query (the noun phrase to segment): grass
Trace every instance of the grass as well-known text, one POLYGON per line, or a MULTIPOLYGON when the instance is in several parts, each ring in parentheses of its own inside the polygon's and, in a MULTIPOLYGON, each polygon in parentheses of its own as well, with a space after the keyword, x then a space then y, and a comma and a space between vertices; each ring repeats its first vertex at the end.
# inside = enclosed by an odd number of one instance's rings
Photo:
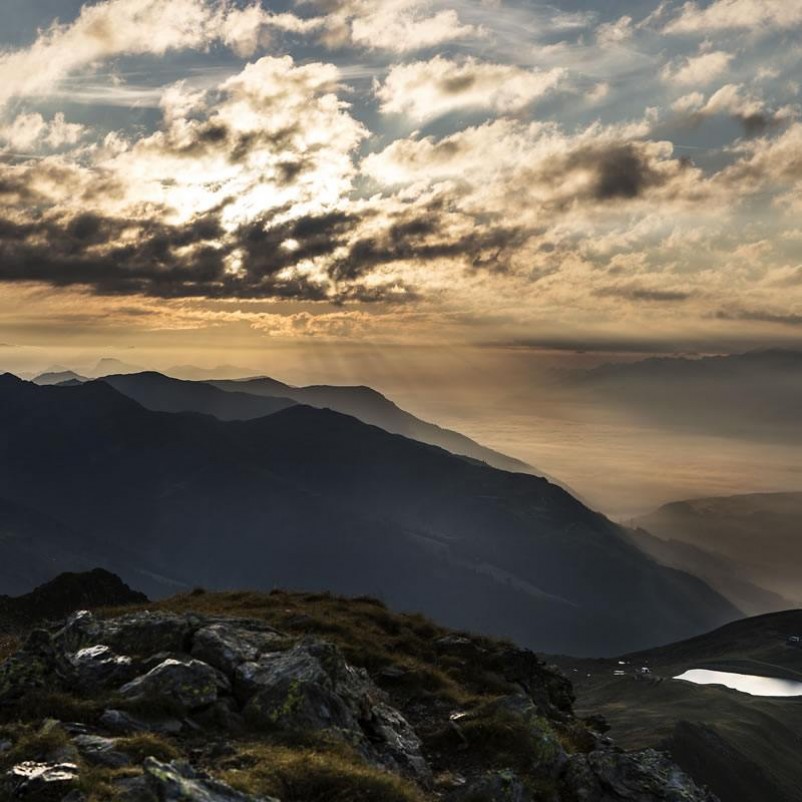
POLYGON ((173 741, 165 737, 151 733, 139 733, 132 736, 116 739, 115 750, 130 756, 134 763, 141 763, 148 757, 154 757, 163 762, 169 762, 183 757, 182 752, 173 741))
POLYGON ((223 763, 218 777, 236 789, 248 794, 277 797, 286 802, 423 802, 424 798, 414 785, 386 772, 368 766, 346 748, 332 748, 326 751, 251 744, 240 749, 238 755, 223 763))
POLYGON ((18 763, 26 761, 44 761, 52 759, 52 755, 68 747, 70 743, 68 735, 56 722, 51 720, 38 728, 26 726, 7 734, 13 735, 13 748, 4 753, 0 754, 0 766, 7 770, 18 763))
POLYGON ((0 707, 0 722, 40 722, 47 718, 90 724, 95 724, 107 706, 107 699, 101 697, 95 698, 85 698, 57 691, 34 690, 13 703, 0 707))

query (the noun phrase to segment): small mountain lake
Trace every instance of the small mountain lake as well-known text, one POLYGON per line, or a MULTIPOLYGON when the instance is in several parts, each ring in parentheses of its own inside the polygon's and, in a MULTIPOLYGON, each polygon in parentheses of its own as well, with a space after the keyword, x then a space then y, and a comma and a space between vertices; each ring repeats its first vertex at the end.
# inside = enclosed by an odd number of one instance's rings
POLYGON ((712 684, 725 686, 732 689, 755 696, 780 697, 789 697, 802 696, 802 682, 789 680, 703 669, 692 669, 674 678, 702 685, 712 684))

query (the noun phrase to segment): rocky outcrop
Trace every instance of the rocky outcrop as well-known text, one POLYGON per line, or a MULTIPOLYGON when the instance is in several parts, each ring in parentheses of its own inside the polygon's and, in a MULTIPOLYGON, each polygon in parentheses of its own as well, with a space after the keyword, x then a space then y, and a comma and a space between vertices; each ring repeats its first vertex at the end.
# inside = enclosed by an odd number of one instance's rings
POLYGON ((689 777, 663 754, 652 750, 635 753, 624 753, 610 748, 572 757, 566 775, 565 783, 579 802, 717 802, 716 797, 702 789, 689 777))
POLYGON ((335 646, 318 640, 305 639, 287 651, 265 653, 255 662, 242 663, 235 671, 235 690, 243 701, 246 720, 261 728, 294 731, 323 731, 360 747, 366 757, 395 770, 410 773, 422 780, 428 778, 428 768, 422 756, 420 740, 401 714, 387 703, 384 695, 364 672, 349 665, 335 646))
MULTIPOLYGON (((383 691, 365 669, 348 662, 341 648, 317 636, 288 634, 257 621, 140 610, 110 619, 79 611, 57 626, 33 631, 22 649, 0 666, 0 709, 46 692, 104 703, 86 725, 65 724, 60 732, 67 742, 54 751, 29 755, 6 771, 0 799, 80 800, 79 781, 84 771, 109 770, 117 798, 131 802, 275 802, 241 792, 202 771, 211 748, 224 755, 229 735, 284 743, 319 741, 343 750, 381 776, 394 775, 415 790, 410 799, 444 798, 458 802, 714 802, 660 752, 625 753, 573 715, 571 684, 530 652, 462 635, 441 637, 430 647, 438 664, 492 680, 494 691, 457 713, 423 695, 408 699, 383 691), (195 755, 199 760, 163 762, 147 752, 148 739, 158 735, 185 746, 167 753, 195 755), (420 736, 438 718, 453 742, 434 747, 420 736), (438 776, 447 760, 452 760, 460 782, 444 786, 438 776), (488 732, 505 741, 498 758, 489 752, 488 732)), ((398 666, 384 666, 375 673, 384 682, 404 684, 408 672, 398 666)), ((53 739, 54 721, 43 740, 53 739)))

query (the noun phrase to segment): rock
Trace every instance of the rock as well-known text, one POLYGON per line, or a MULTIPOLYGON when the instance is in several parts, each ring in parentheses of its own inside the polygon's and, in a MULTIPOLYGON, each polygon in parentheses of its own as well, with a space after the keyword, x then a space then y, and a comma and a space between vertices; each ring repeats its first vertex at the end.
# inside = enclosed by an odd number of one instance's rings
POLYGON ((362 727, 371 742, 379 744, 379 761, 387 767, 400 772, 409 774, 426 784, 431 780, 430 770, 421 750, 421 741, 413 729, 399 711, 387 704, 379 703, 372 708, 369 717, 362 721, 362 727))
POLYGON ((664 754, 651 750, 634 753, 626 753, 611 749, 594 751, 586 755, 572 755, 563 782, 578 802, 718 802, 716 797, 700 787, 664 754))
POLYGON ((122 734, 131 734, 141 732, 149 732, 159 734, 174 735, 180 733, 183 729, 183 723, 179 720, 169 716, 159 717, 145 717, 135 716, 123 711, 108 708, 102 715, 100 719, 101 725, 110 731, 122 734))
POLYGON ((59 650, 65 653, 74 653, 84 648, 95 645, 101 642, 102 632, 101 622, 88 610, 80 610, 69 616, 62 627, 54 634, 52 640, 59 650))
POLYGON ((186 711, 192 711, 206 706, 217 700, 219 692, 230 690, 230 685, 226 677, 205 663, 195 659, 167 659, 145 674, 124 685, 120 690, 121 696, 133 700, 153 702, 157 704, 176 705, 186 711))
POLYGON ((13 767, 5 776, 5 788, 10 797, 14 799, 28 799, 37 802, 47 802, 60 800, 71 791, 78 779, 78 767, 75 763, 35 762, 24 762, 13 767))
POLYGON ((428 781, 429 769, 422 755, 420 740, 402 715, 386 703, 386 697, 372 682, 365 671, 355 669, 347 663, 338 648, 326 642, 306 639, 288 651, 263 655, 258 662, 244 663, 236 670, 234 688, 244 706, 245 718, 260 728, 294 731, 324 730, 360 747, 364 755, 374 763, 405 772, 428 781))
POLYGON ((130 657, 117 655, 107 645, 97 645, 83 648, 67 656, 72 670, 72 683, 78 688, 84 690, 95 690, 116 687, 132 679, 137 674, 137 668, 130 657))
POLYGON ((225 622, 218 622, 202 628, 194 634, 191 655, 228 674, 233 673, 239 665, 245 662, 254 662, 265 652, 274 651, 271 647, 283 639, 282 635, 272 628, 255 629, 252 623, 250 627, 225 622))
POLYGON ((146 759, 143 767, 146 786, 153 794, 157 802, 276 802, 276 800, 242 794, 223 783, 204 776, 192 769, 188 764, 177 762, 165 764, 151 757, 146 759))
POLYGON ((319 641, 304 641, 287 652, 266 654, 257 662, 244 663, 236 670, 235 689, 242 701, 246 701, 244 713, 254 723, 267 728, 290 730, 322 730, 359 732, 358 717, 367 713, 362 685, 364 681, 357 671, 346 664, 336 647, 319 641))
POLYGON ((186 652, 192 632, 200 626, 202 620, 195 616, 146 611, 133 613, 110 619, 101 619, 84 610, 71 615, 53 638, 63 652, 76 652, 89 646, 102 645, 109 646, 115 653, 132 656, 150 655, 160 652, 186 652))
POLYGON ((126 754, 116 749, 116 740, 95 735, 79 735, 73 739, 73 743, 77 748, 82 757, 89 763, 110 768, 120 768, 132 764, 132 759, 126 754))
POLYGON ((521 779, 514 772, 507 770, 490 772, 447 796, 448 802, 532 802, 532 797, 521 779))

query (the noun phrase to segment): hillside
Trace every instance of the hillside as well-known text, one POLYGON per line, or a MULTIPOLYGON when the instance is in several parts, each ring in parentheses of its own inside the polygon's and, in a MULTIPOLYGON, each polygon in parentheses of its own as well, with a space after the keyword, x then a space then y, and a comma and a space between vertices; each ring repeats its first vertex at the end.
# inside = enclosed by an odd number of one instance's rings
MULTIPOLYGON (((161 602, 79 612, 60 621, 40 622, 21 647, 8 646, 0 671, 0 799, 154 802, 447 802, 569 802, 611 799, 610 787, 620 802, 715 802, 714 798, 660 754, 649 751, 622 753, 602 733, 601 721, 580 719, 573 713, 571 683, 532 654, 508 643, 445 629, 420 616, 396 615, 375 599, 284 592, 213 594, 199 590, 161 602)), ((91 587, 99 578, 89 574, 82 579, 91 587)))
MULTIPOLYGON (((732 567, 733 578, 745 581, 790 600, 792 605, 802 600, 802 577, 799 572, 802 559, 802 493, 773 493, 697 499, 672 503, 632 522, 661 540, 690 545, 727 560, 732 567)), ((693 571, 691 560, 680 567, 693 571)))
POLYGON ((212 385, 227 392, 242 392, 268 397, 290 398, 301 404, 318 408, 327 408, 351 416, 389 432, 440 447, 450 452, 479 460, 502 470, 517 472, 536 473, 535 469, 520 461, 485 447, 465 436, 419 419, 400 408, 389 399, 371 388, 362 386, 339 386, 317 385, 305 387, 293 387, 266 377, 249 379, 209 381, 212 385))
POLYGON ((676 761, 698 781, 706 784, 725 802, 752 802, 765 799, 774 802, 797 802, 802 781, 802 766, 798 760, 799 736, 802 726, 802 697, 782 698, 758 697, 715 685, 702 686, 670 679, 690 669, 698 668, 796 680, 802 679, 802 648, 788 640, 802 633, 802 610, 793 610, 742 620, 690 640, 609 660, 556 660, 574 682, 577 695, 577 709, 582 713, 602 713, 609 721, 613 738, 628 749, 653 748, 668 749, 676 761), (641 666, 649 666, 652 675, 644 677, 638 675, 641 666))
POLYGON ((709 551, 692 544, 675 539, 665 540, 652 534, 642 527, 638 526, 627 531, 635 545, 661 564, 684 571, 700 578, 749 616, 785 610, 793 607, 793 602, 746 579, 747 569, 727 556, 709 551))
POLYGON ((541 650, 579 654, 609 654, 687 637, 738 617, 738 611, 700 581, 658 565, 632 545, 620 528, 542 478, 500 471, 387 432, 334 412, 296 406, 257 420, 224 422, 206 415, 150 412, 101 381, 69 388, 41 387, 7 376, 0 378, 0 486, 5 497, 103 543, 126 581, 157 596, 199 583, 215 589, 284 587, 380 596, 394 609, 423 611, 450 625, 508 637, 541 650))

